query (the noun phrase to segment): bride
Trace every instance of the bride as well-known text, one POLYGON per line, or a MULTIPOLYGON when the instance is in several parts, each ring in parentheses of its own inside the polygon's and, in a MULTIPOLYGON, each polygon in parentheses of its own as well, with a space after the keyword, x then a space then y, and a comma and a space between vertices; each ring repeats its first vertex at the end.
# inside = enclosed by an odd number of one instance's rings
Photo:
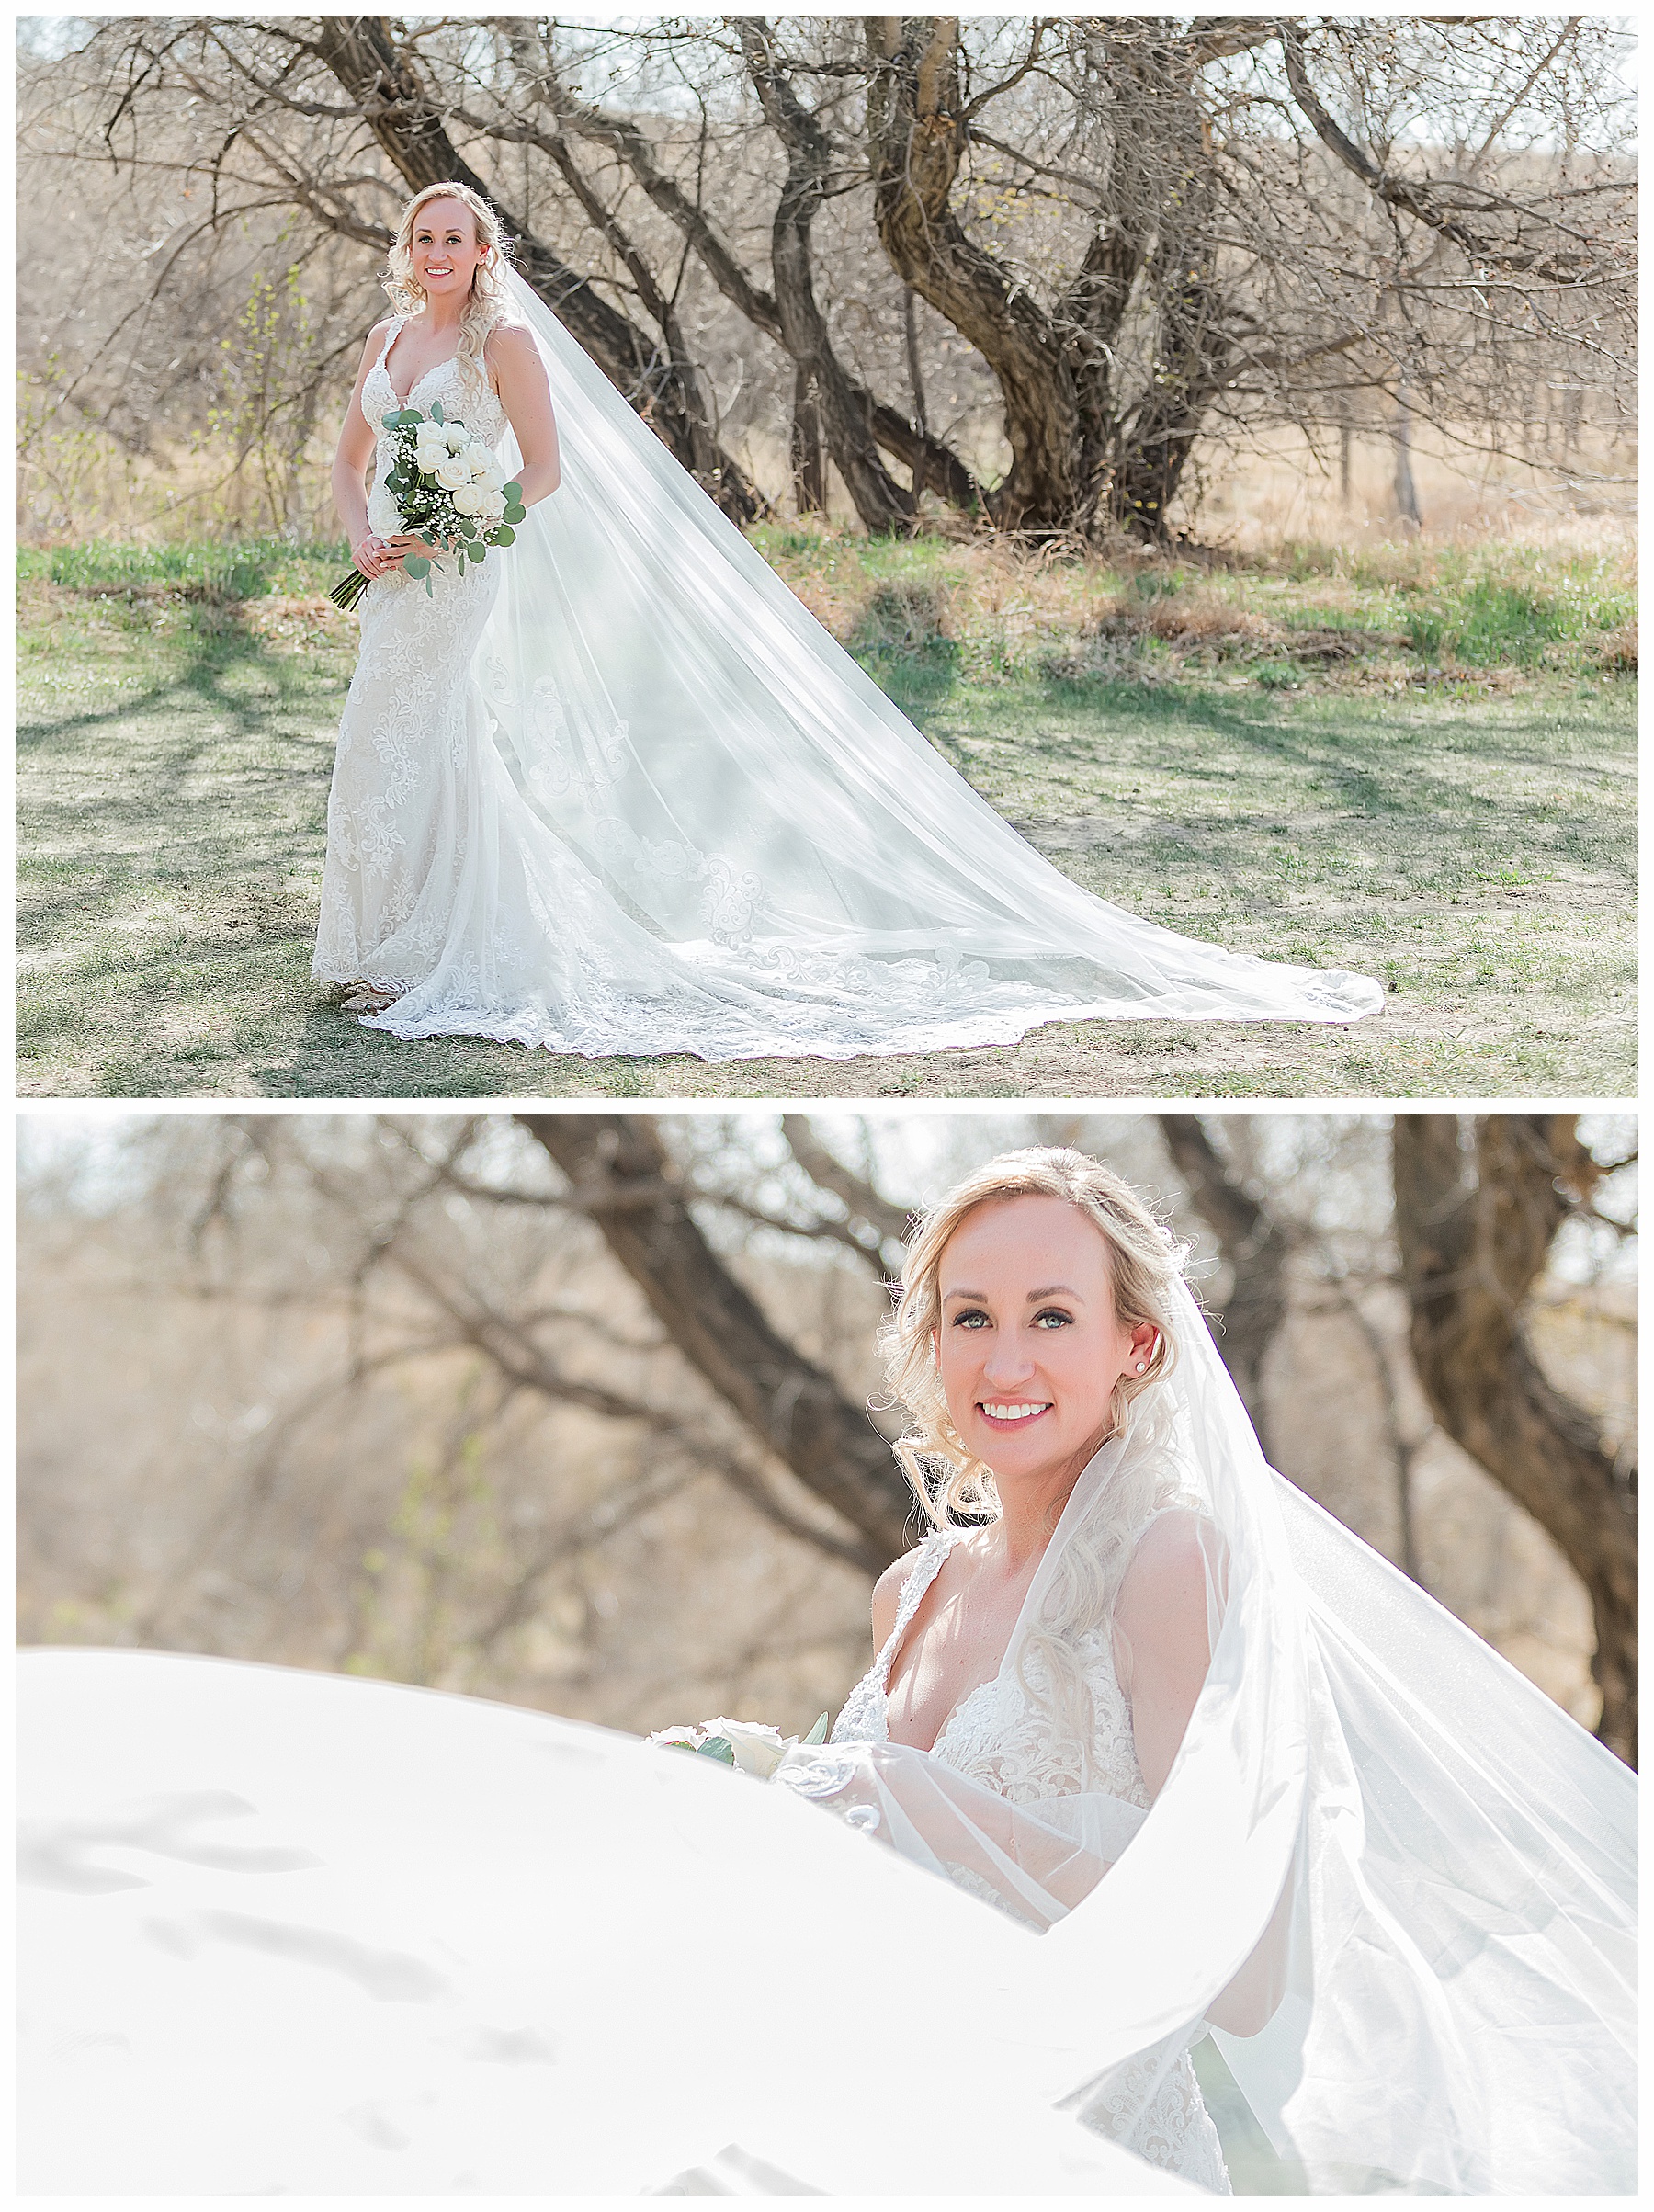
MULTIPOLYGON (((1170 1458, 1148 1457, 1107 1483, 1107 1519, 1094 1514, 1088 1558, 1071 1541, 1066 1616, 1029 1639, 1010 1673, 1002 1665, 1037 1573, 1082 1475, 1174 1358, 1170 1311, 1173 1256, 1139 1200, 1103 1166, 1052 1158, 991 1163, 945 1202, 912 1251, 895 1327, 893 1382, 925 1424, 904 1454, 935 1533, 880 1578, 872 1600, 876 1661, 842 1711, 831 1740, 907 1745, 1019 1805, 1062 1813, 1099 1792, 1122 1808, 1146 1809, 1168 1778, 1209 1662, 1207 1572, 1219 1558, 1213 1525, 1178 1487, 1170 1458), (924 1481, 922 1450, 957 1456, 940 1490, 924 1481), (988 1509, 996 1516, 972 1528, 950 1518, 988 1509)), ((1218 2191, 1229 2188, 1221 2150, 1185 2048, 1159 2054, 1127 2099, 1100 2100, 1082 2116, 1150 2161, 1218 2191)), ((1102 1855, 1059 1845, 1038 1885, 1058 1904, 1074 1906, 1107 1868, 1102 1855)), ((1048 1911, 997 1880, 995 1867, 954 1862, 953 1878, 1043 1926, 1048 1911)), ((1207 2008, 1207 2018, 1248 2031, 1265 2025, 1267 1992, 1259 1986, 1229 1991, 1207 2008)))
POLYGON ((1087 2048, 1080 2078, 1053 2069, 1054 2102, 1148 2162, 1218 2193, 1231 2183, 1193 2055, 1223 2094, 1227 2136, 1246 2159, 1248 2193, 1613 2193, 1635 2186, 1635 1781, 1624 1767, 1431 1600, 1269 1470, 1156 1219, 1113 1171, 1073 1151, 1033 1151, 990 1161, 943 1198, 910 1246, 889 1342, 890 1385, 917 1420, 899 1451, 933 1533, 882 1577, 872 1600, 876 1660, 840 1713, 827 1747, 788 1750, 776 1779, 1040 1932, 1052 1958, 1037 2016, 1054 2048, 1087 2048))
POLYGON ((408 203, 390 255, 392 316, 369 335, 334 466, 336 500, 363 575, 361 652, 338 733, 314 976, 346 987, 345 1006, 397 1038, 471 1035, 583 1055, 846 1056, 1014 1042, 1042 1023, 1087 1017, 1348 1021, 1378 1010, 1382 988, 1365 977, 1267 962, 1177 936, 1086 893, 1042 859, 940 757, 820 627, 675 462, 506 261, 496 217, 467 187, 440 183, 408 203), (529 511, 514 545, 476 567, 445 562, 426 588, 402 568, 410 545, 389 490, 388 414, 435 403, 503 452, 529 511))

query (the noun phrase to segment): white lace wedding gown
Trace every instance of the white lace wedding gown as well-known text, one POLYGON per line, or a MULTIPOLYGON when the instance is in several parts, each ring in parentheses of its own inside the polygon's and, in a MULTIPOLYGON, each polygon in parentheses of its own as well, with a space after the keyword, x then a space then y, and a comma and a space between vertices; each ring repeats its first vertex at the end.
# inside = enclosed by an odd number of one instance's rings
MULTIPOLYGON (((950 1713, 937 1736, 931 1755, 980 1786, 1019 1804, 1099 1788, 1139 1807, 1150 1803, 1136 1755, 1129 1707, 1119 1685, 1106 1634, 1089 1639, 1083 1654, 1095 1725, 1090 1778, 1082 1777, 1071 1748, 1060 1742, 1013 1670, 1006 1668, 969 1694, 950 1713)), ((1146 2161, 1215 2192, 1229 2194, 1229 2184, 1218 2132, 1203 2103, 1187 2046, 1167 2065, 1163 2050, 1127 2066, 1077 2116, 1146 2161)), ((873 1665, 847 1697, 831 1734, 833 1743, 889 1742, 888 1691, 890 1664, 923 1599, 961 1530, 942 1530, 928 1537, 902 1590, 894 1627, 873 1665)), ((954 1878, 1000 1903, 979 1877, 960 1868, 954 1878)))
MULTIPOLYGON (((843 1057, 1014 1042, 1042 1023, 1091 1016, 1349 1022, 1379 1007, 1383 992, 1366 978, 1263 961, 1173 935, 1086 893, 1042 858, 964 782, 811 618, 515 278, 511 290, 548 366, 563 456, 560 490, 530 510, 514 547, 425 585, 392 571, 361 596, 361 651, 338 733, 314 976, 399 994, 370 1025, 404 1038, 467 1034, 589 1056, 843 1057)), ((518 459, 498 395, 456 358, 430 369, 408 392, 518 459)), ((380 437, 368 518, 380 534, 399 527, 383 418, 401 405, 386 366, 395 328, 363 385, 362 410, 380 437)))

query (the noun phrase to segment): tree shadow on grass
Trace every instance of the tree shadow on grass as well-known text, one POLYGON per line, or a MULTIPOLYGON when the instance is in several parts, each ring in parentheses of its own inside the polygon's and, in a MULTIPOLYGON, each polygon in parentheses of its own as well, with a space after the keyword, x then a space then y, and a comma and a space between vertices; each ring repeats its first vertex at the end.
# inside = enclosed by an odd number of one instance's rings
MULTIPOLYGON (((1478 717, 1461 737, 1443 707, 1427 718, 1388 720, 1375 709, 1341 714, 1329 699, 1251 711, 1217 694, 1099 680, 1056 679, 1004 688, 1000 740, 1013 748, 990 780, 1015 779, 1019 764, 1041 779, 1064 778, 1101 815, 1116 772, 1164 779, 1178 824, 1199 838, 1207 863, 1269 867, 1274 839, 1308 811, 1316 837, 1405 840, 1410 874, 1427 875, 1444 863, 1468 881, 1486 855, 1524 850, 1536 865, 1560 860, 1592 871, 1630 865, 1632 721, 1617 700, 1564 730, 1554 709, 1478 717), (1600 795, 1602 806, 1582 811, 1569 797, 1581 785, 1600 795), (1523 788, 1535 773, 1550 779, 1549 791, 1523 788), (1132 740, 1109 757, 1111 731, 1132 740)), ((926 701, 903 698, 934 743, 979 785, 985 779, 969 749, 981 736, 983 697, 936 680, 926 701)), ((1024 794, 1007 810, 1026 822, 1063 818, 1046 789, 1024 794)), ((1187 864, 1202 856, 1173 837, 1165 856, 1187 864)), ((1136 795, 1118 809, 1123 828, 1143 810, 1136 795)))

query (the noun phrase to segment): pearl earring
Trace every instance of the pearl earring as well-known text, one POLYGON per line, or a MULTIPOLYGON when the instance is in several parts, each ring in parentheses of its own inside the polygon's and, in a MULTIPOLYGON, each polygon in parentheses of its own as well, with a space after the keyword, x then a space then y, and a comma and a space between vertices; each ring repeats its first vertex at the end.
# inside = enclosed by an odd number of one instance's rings
POLYGON ((1139 1361, 1136 1365, 1136 1372, 1142 1375, 1146 1370, 1146 1363, 1142 1361, 1139 1361))

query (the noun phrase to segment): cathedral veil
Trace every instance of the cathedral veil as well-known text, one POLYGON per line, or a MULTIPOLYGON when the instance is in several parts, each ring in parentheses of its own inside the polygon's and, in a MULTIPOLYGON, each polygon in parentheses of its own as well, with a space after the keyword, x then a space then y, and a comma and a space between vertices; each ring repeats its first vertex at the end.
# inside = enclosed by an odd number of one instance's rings
POLYGON ((1086 893, 1048 864, 954 772, 819 625, 663 447, 521 278, 506 273, 512 307, 535 335, 549 373, 563 457, 562 484, 520 526, 477 664, 496 743, 524 801, 728 1013, 727 1033, 709 1038, 707 1058, 757 1051, 832 1056, 1014 1040, 1042 1021, 1086 1016, 1350 1021, 1382 1005, 1380 986, 1360 976, 1270 963, 1177 936, 1086 893))
POLYGON ((1246 1414, 1185 1287, 1178 1285, 1176 1367, 1135 1402, 1146 1420, 1104 1447, 1079 1480, 1025 1601, 1003 1663, 1015 1666, 1072 1548, 1108 1509, 1127 1455, 1164 1454, 1207 1528, 1212 1663, 1177 1762, 1148 1814, 1103 1795, 1014 1806, 920 1752, 881 1742, 790 1753, 781 1778, 916 1859, 1040 1926, 1041 1975, 1024 1991, 1050 2048, 1045 2087, 1054 2104, 1099 2116, 1122 2138, 1178 2050, 1245 1987, 1268 1989, 1242 2033, 1214 2026, 1213 2039, 1267 2148, 1260 2186, 1273 2193, 1618 2194, 1635 2190, 1635 1776, 1429 1596, 1266 1467, 1246 1414))

